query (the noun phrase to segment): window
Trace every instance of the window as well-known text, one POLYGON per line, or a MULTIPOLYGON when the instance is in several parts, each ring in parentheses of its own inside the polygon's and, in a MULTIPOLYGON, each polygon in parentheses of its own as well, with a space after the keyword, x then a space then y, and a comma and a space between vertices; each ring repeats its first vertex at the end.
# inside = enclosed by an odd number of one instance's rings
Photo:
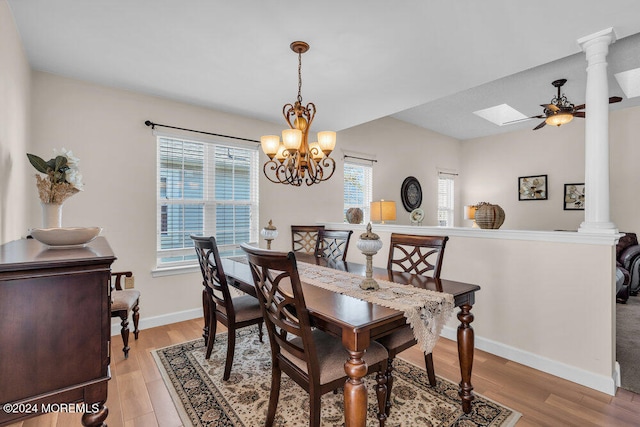
POLYGON ((344 210, 343 215, 346 222, 346 211, 350 208, 358 208, 362 209, 365 223, 369 222, 369 210, 372 199, 372 166, 354 163, 344 162, 344 210))
POLYGON ((258 237, 258 149, 166 137, 158 137, 157 265, 164 267, 193 264, 197 262, 190 235, 215 236, 222 256, 240 253, 239 244, 243 242, 256 242, 258 237))
POLYGON ((440 172, 438 178, 438 209, 437 214, 438 222, 438 226, 450 227, 454 227, 454 192, 455 174, 444 173, 440 172))

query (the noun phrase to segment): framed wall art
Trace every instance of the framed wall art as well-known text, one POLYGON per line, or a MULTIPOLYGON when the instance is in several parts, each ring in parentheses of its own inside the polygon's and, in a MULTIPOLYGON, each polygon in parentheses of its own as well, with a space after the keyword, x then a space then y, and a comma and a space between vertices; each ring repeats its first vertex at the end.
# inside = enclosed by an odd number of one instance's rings
POLYGON ((547 181, 547 175, 537 175, 533 176, 518 177, 518 196, 520 201, 527 200, 548 200, 547 181))
POLYGON ((585 183, 573 183, 571 184, 564 184, 564 210, 585 210, 585 183))

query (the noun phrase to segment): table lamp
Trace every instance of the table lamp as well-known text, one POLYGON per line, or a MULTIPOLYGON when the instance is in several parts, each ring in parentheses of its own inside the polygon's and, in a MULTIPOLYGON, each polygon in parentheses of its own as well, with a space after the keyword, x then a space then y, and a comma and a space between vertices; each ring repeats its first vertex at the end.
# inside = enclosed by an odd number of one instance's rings
POLYGON ((387 201, 382 199, 379 201, 375 201, 370 204, 371 221, 380 221, 381 224, 383 224, 387 221, 396 221, 396 206, 394 201, 387 201))
POLYGON ((475 214, 477 209, 477 205, 466 205, 468 206, 464 206, 464 219, 467 220, 473 220, 473 223, 472 228, 479 228, 475 220, 475 214))

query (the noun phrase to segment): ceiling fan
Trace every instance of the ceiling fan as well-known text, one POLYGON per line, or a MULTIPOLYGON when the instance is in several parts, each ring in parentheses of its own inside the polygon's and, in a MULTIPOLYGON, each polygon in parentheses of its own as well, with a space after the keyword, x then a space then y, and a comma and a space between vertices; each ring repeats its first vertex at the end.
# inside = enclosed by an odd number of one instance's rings
MULTIPOLYGON (((584 109, 586 104, 575 105, 569 102, 565 94, 561 94, 561 87, 566 83, 567 79, 560 79, 552 82, 552 85, 557 88, 557 95, 551 100, 549 104, 540 104, 544 109, 543 114, 530 117, 526 119, 538 118, 536 119, 545 119, 532 130, 537 130, 545 126, 546 124, 558 126, 568 123, 575 117, 585 118, 585 114, 584 109)), ((609 98, 609 103, 616 103, 622 101, 621 97, 615 96, 609 98)))

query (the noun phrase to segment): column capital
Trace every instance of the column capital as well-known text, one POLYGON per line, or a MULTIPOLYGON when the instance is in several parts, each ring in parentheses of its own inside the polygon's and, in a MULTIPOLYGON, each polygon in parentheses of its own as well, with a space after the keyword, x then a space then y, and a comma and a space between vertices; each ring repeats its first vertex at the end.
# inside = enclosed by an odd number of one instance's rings
POLYGON ((583 51, 586 52, 588 51, 586 50, 597 44, 604 43, 604 46, 608 47, 608 45, 613 44, 617 39, 614 29, 611 27, 580 38, 577 41, 583 51))

